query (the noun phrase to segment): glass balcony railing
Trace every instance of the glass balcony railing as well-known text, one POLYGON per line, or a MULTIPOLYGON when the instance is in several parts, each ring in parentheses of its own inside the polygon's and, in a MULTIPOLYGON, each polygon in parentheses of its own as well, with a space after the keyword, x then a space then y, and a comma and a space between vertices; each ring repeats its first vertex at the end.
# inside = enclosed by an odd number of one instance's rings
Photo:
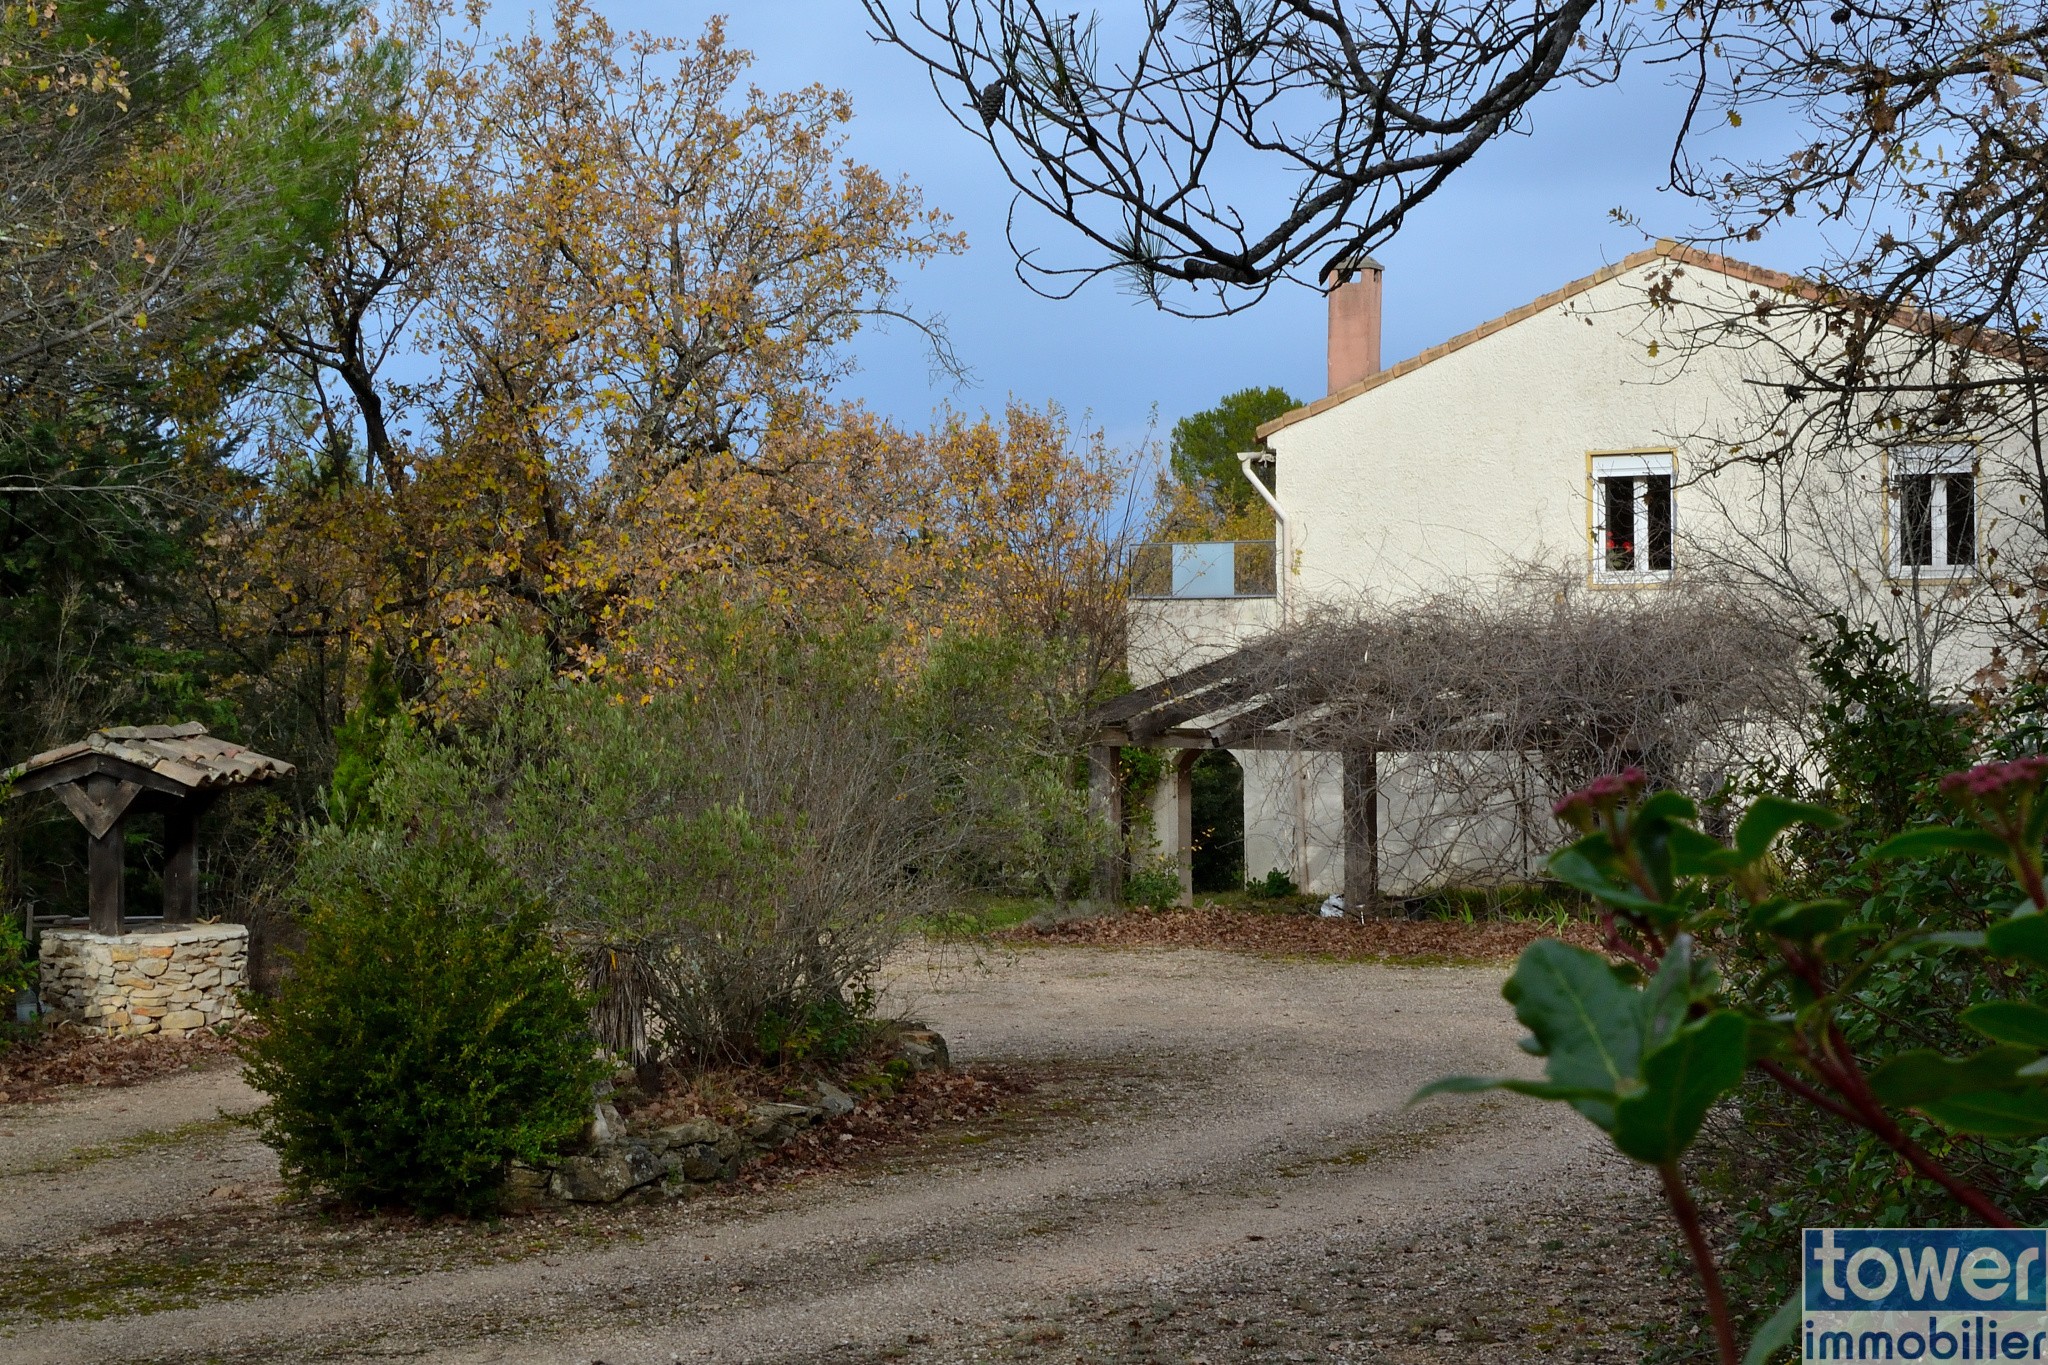
POLYGON ((1130 597, 1149 599, 1220 599, 1275 596, 1276 584, 1275 541, 1259 541, 1155 543, 1138 546, 1131 563, 1130 597))

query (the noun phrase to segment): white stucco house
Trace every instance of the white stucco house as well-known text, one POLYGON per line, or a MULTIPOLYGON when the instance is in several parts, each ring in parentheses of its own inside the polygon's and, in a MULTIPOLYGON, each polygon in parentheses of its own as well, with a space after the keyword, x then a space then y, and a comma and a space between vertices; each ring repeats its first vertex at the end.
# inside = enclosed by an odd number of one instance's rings
MULTIPOLYGON (((1992 585, 1994 563, 2027 528, 2022 468, 1971 432, 1937 444, 1887 444, 1881 429, 1857 449, 1830 449, 1796 470, 1745 463, 1735 434, 1781 396, 1792 348, 1827 345, 1798 336, 1804 314, 1773 337, 1770 302, 1806 288, 1796 279, 1675 244, 1661 242, 1395 365, 1379 366, 1381 269, 1368 259, 1330 289, 1329 394, 1262 427, 1272 458, 1245 468, 1277 513, 1276 545, 1180 545, 1158 550, 1130 605, 1130 674, 1140 689, 1222 656, 1248 638, 1325 604, 1395 604, 1540 565, 1571 565, 1591 591, 1660 592, 1692 575, 1740 569, 1761 585, 1779 581, 1791 609, 1893 617, 1929 634, 1929 665, 1950 682, 1965 680, 1985 655, 1985 636, 1968 624, 1968 602, 1992 585)), ((1342 785, 1335 755, 1243 750, 1245 869, 1254 878, 1275 867, 1319 894, 1343 887, 1342 785)), ((1166 782, 1155 801, 1152 820, 1163 852, 1185 863, 1187 783, 1166 782)), ((1414 881, 1389 848, 1378 872, 1392 890, 1414 881)), ((1421 799, 1383 774, 1379 801, 1421 799)))

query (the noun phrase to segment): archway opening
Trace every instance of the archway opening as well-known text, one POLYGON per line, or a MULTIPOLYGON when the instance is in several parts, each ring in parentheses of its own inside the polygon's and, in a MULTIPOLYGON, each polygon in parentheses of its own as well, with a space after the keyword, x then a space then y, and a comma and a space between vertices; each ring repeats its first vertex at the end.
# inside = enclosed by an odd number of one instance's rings
POLYGON ((1192 802, 1192 879, 1195 892, 1241 891, 1245 883, 1243 772, 1236 758, 1225 750, 1208 750, 1199 757, 1191 768, 1192 802))

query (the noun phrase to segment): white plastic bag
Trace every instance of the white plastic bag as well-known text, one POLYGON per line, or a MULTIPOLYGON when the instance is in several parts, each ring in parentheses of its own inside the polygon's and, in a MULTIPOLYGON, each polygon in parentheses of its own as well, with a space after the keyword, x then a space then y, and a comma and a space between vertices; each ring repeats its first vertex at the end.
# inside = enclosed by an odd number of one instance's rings
POLYGON ((1342 893, 1329 895, 1321 904, 1318 915, 1323 918, 1343 918, 1346 913, 1346 904, 1342 893))

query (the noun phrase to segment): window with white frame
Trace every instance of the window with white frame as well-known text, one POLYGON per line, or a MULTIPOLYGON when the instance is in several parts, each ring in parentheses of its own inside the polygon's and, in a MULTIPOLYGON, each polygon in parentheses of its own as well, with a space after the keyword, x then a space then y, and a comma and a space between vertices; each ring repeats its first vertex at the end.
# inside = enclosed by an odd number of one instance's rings
POLYGON ((1895 450, 1889 454, 1892 567, 1902 574, 1952 575, 1973 572, 1977 563, 1976 482, 1973 448, 1964 446, 1895 450))
POLYGON ((1595 581, 1622 583, 1651 583, 1669 580, 1673 567, 1673 458, 1667 453, 1597 455, 1592 458, 1593 567, 1595 581))

